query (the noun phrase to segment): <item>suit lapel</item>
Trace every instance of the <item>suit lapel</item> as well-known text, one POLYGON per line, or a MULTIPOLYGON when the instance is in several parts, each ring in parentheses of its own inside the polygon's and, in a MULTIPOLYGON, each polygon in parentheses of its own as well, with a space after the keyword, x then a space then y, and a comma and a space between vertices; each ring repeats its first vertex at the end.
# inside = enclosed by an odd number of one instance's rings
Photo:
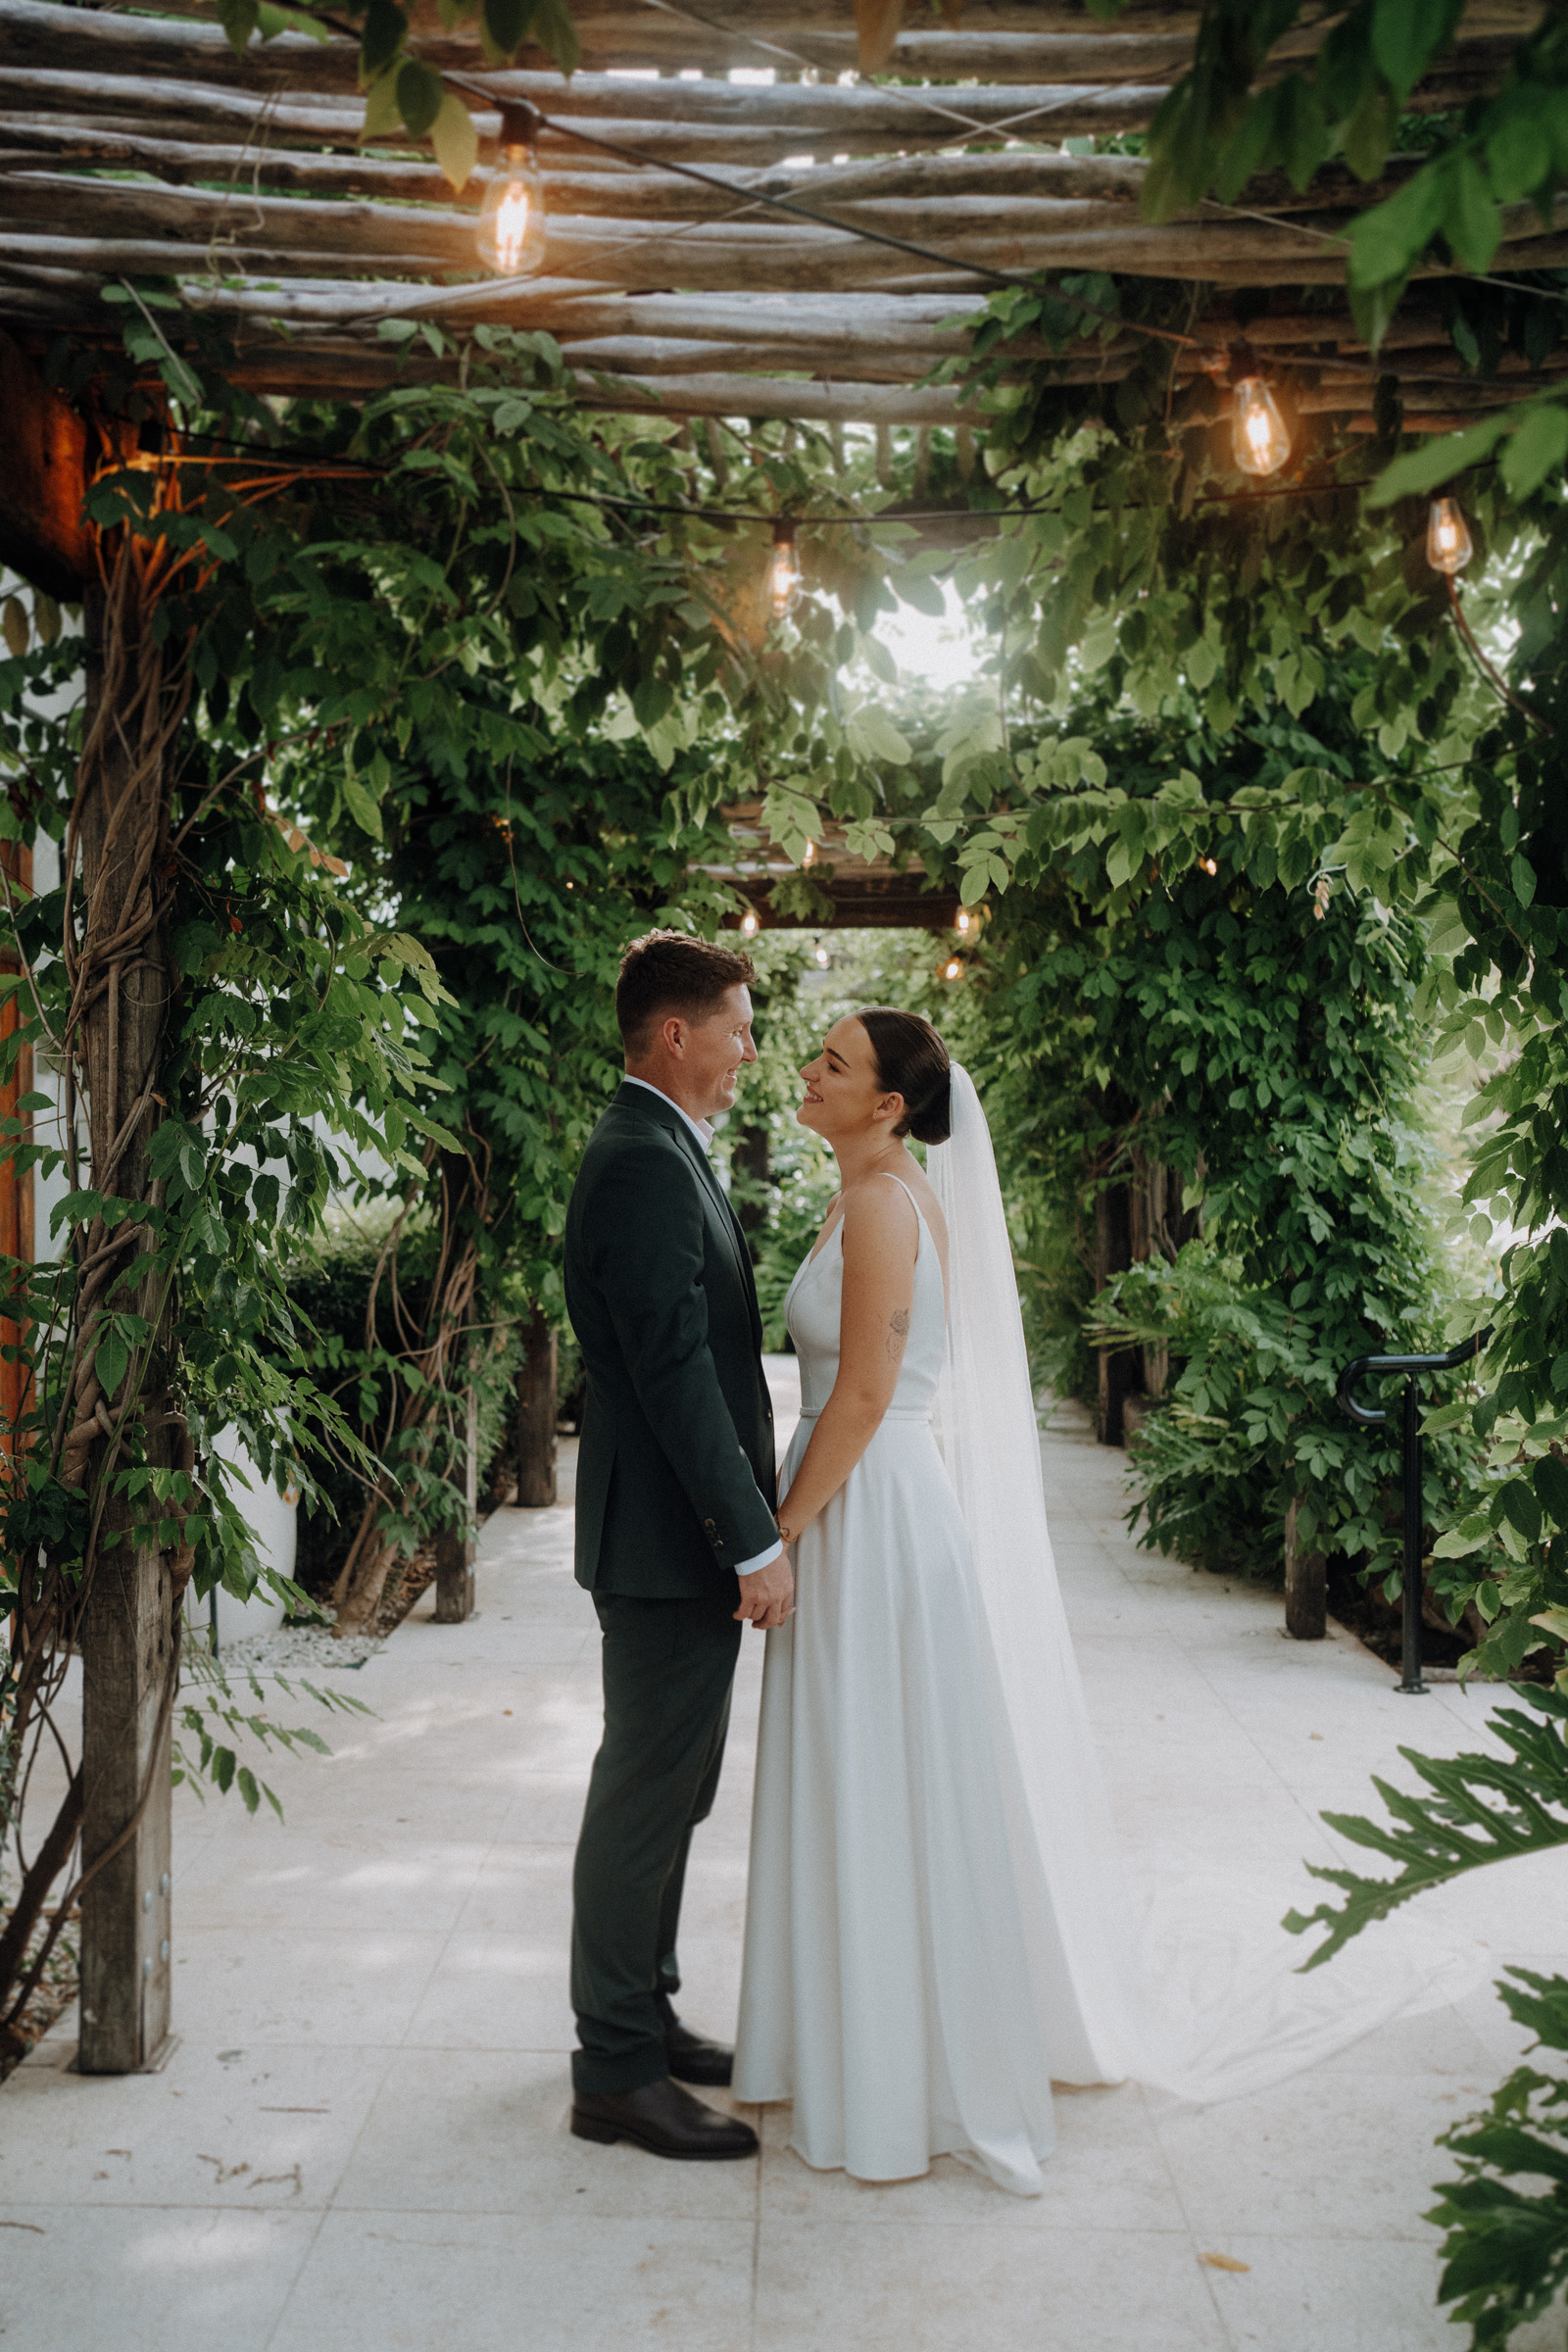
POLYGON ((740 1222, 708 1157, 676 1106, 653 1090, 623 1086, 615 1098, 613 1106, 649 1116, 673 1136, 692 1163, 718 1209, 736 1260, 758 1348, 760 1353, 762 1336, 760 1316, 748 1246, 740 1222))

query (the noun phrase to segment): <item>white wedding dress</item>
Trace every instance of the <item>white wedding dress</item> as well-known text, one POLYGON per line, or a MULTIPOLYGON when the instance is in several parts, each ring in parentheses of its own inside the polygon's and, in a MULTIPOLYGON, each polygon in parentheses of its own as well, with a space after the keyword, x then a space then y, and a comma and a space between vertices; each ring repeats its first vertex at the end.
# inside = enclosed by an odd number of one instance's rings
MULTIPOLYGON (((1241 2094, 1292 2075, 1401 2011, 1451 1999, 1477 1980, 1475 1957, 1386 1925, 1330 1969, 1302 1980, 1303 1947, 1269 1925, 1261 1941, 1224 1887, 1163 1888, 1138 1918, 1129 1899, 1051 1555, 1035 1414, 1004 1208, 983 1112, 966 1073, 953 1065, 953 1141, 930 1152, 927 1168, 949 1225, 949 1316, 935 1242, 920 1211, 911 1324, 893 1403, 844 1486, 797 1542, 795 1616, 767 1635, 734 2091, 744 2104, 794 2100, 791 2144, 808 2164, 880 2181, 923 2174, 937 2153, 966 2157, 1014 2193, 1038 2194, 1054 2136, 1050 2086, 1141 2080, 1200 2100, 1241 2094)), ((779 1480, 784 1494, 837 1376, 843 1272, 842 1220, 792 1282, 785 1317, 800 1359, 804 1412, 779 1480)))

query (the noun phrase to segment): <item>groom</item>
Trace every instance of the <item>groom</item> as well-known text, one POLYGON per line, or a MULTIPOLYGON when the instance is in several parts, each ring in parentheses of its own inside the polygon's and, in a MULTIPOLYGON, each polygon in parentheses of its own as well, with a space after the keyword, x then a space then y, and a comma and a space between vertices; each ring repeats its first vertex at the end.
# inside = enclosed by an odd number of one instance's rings
POLYGON ((775 1469, 772 1418, 761 1363, 761 1329, 746 1240, 708 1160, 712 1119, 733 1107, 739 1067, 754 1060, 749 956, 682 934, 656 931, 631 944, 620 966, 615 1003, 627 1075, 587 1145, 567 1212, 565 1298, 588 1377, 576 1485, 576 1576, 592 1593, 602 1629, 605 1721, 575 1858, 571 1987, 580 2046, 573 2059, 572 2133, 601 2143, 627 2139, 667 2158, 729 2158, 755 2153, 754 2132, 679 2087, 729 2082, 732 2053, 684 2028, 670 2003, 679 1984, 674 1945, 691 1830, 710 1812, 719 1776, 742 1623, 770 1629, 790 1614, 793 1585, 774 1522, 775 1469))

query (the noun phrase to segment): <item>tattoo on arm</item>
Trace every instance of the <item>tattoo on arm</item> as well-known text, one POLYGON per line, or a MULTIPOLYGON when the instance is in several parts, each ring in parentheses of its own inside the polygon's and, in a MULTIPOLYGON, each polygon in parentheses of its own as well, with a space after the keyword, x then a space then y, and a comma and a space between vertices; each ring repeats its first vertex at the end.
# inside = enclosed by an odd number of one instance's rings
POLYGON ((897 1363, 902 1357, 903 1348, 910 1327, 910 1313, 908 1309, 898 1309, 891 1315, 889 1333, 886 1345, 889 1362, 897 1363))

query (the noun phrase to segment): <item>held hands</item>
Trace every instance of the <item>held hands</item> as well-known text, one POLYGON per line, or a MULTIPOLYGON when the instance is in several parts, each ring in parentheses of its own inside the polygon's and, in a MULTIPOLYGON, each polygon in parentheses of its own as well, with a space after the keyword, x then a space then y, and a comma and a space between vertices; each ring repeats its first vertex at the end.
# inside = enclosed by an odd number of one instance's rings
POLYGON ((764 1631, 779 1627, 792 1614, 794 1603, 794 1577, 787 1550, 753 1573, 739 1576, 740 1603, 734 1614, 738 1620, 751 1622, 756 1630, 764 1631))

